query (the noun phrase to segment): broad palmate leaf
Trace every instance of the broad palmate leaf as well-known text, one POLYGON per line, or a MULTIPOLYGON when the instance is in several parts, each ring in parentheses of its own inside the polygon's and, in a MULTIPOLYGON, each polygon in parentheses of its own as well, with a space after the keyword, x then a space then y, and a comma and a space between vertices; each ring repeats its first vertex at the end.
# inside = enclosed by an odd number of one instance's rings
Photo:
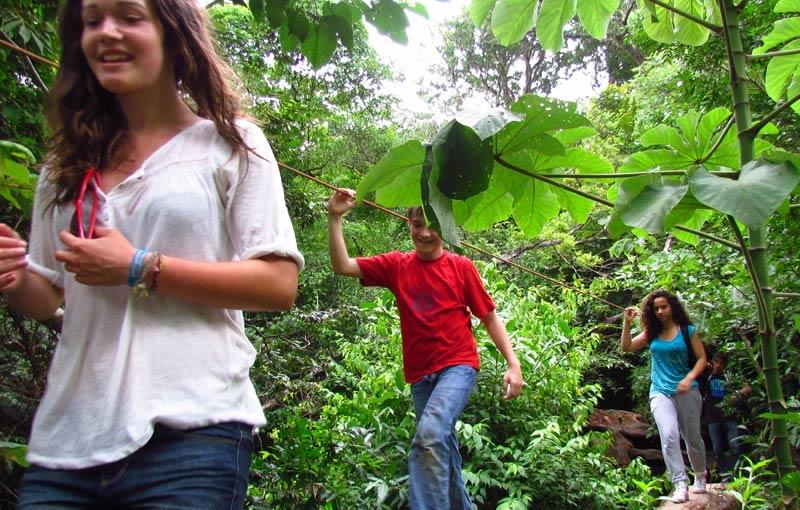
POLYGON ((738 221, 753 228, 763 225, 800 182, 800 174, 793 163, 786 161, 776 163, 760 158, 743 166, 738 180, 716 176, 700 167, 689 172, 689 182, 693 195, 705 205, 732 216, 738 221))

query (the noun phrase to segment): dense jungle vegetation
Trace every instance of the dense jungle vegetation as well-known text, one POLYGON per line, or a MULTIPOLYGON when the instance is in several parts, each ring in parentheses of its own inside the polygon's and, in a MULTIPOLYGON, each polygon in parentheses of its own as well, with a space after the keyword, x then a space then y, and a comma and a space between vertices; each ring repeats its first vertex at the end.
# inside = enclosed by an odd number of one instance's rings
MULTIPOLYGON (((798 1, 657 1, 591 2, 563 2, 542 0, 536 25, 512 21, 532 17, 538 2, 473 0, 469 12, 447 23, 439 60, 426 80, 433 111, 452 117, 472 93, 504 110, 474 129, 400 111, 397 99, 382 93, 381 84, 396 72, 382 64, 368 43, 365 22, 402 42, 408 18, 425 13, 424 4, 390 1, 216 2, 208 7, 222 51, 238 74, 251 116, 263 127, 280 162, 336 186, 358 188, 361 196, 393 208, 422 203, 451 243, 466 242, 505 260, 468 250, 507 324, 528 385, 521 397, 508 403, 501 398, 504 363, 481 327, 476 329, 482 364, 478 387, 458 425, 468 488, 479 509, 650 509, 669 488, 659 465, 636 460, 621 467, 605 454, 612 436, 587 428, 588 417, 597 409, 629 409, 648 415, 648 355, 622 355, 618 348, 622 307, 638 304, 651 289, 665 288, 680 294, 710 351, 727 350, 732 381, 755 388, 740 419, 747 426, 746 456, 729 488, 746 509, 797 508, 797 452, 800 445, 800 217, 797 98, 800 84, 798 1), (750 150, 736 141, 748 128, 733 114, 730 67, 720 13, 736 10, 744 48, 785 53, 748 62, 749 116, 769 120, 752 133, 750 150), (420 176, 446 170, 424 166, 425 152, 451 153, 460 150, 490 161, 473 173, 476 181, 495 170, 478 191, 457 190, 441 201, 432 184, 419 190, 420 176), (609 82, 595 98, 579 106, 543 99, 559 80, 583 67, 608 74, 609 82), (510 154, 508 128, 541 113, 542 125, 529 125, 537 149, 510 154), (699 179, 716 171, 733 171, 741 180, 706 195, 699 179), (709 38, 670 17, 677 7, 696 14, 709 38), (528 179, 511 167, 536 175, 601 174, 607 177, 528 179), (777 204, 747 222, 752 200, 777 204), (613 209, 586 198, 572 199, 574 189, 609 203, 613 209), (745 259, 748 245, 764 256, 745 259), (698 146, 708 157, 685 157, 698 146), (612 173, 634 173, 625 184, 612 173)), ((289 313, 248 313, 247 332, 259 354, 251 374, 267 415, 252 464, 248 509, 403 509, 406 500, 407 450, 414 428, 410 392, 402 377, 399 328, 391 294, 331 274, 327 255, 326 202, 331 190, 288 170, 282 173, 289 209, 306 262, 296 307, 289 313)), ((59 52, 55 32, 57 0, 1 0, 0 39, 34 55, 0 48, 0 220, 24 232, 28 229, 32 191, 47 145, 41 105, 54 71, 59 52)), ((13 508, 31 417, 43 388, 49 357, 58 339, 59 318, 43 323, 27 320, 0 303, 0 444, 5 459, 0 470, 2 508, 13 508)), ((345 233, 353 256, 412 248, 405 224, 374 209, 359 206, 346 217, 345 233)))

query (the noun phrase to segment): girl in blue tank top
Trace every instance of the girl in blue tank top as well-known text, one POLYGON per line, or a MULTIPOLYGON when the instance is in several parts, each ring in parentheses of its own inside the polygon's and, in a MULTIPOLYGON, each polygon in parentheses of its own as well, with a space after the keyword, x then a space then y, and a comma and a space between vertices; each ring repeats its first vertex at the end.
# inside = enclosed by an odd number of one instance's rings
POLYGON ((700 430, 700 419, 702 400, 696 380, 704 371, 706 364, 705 349, 683 306, 675 295, 659 289, 649 294, 644 300, 640 312, 634 307, 626 307, 620 343, 623 352, 633 352, 648 346, 651 356, 650 408, 657 425, 663 457, 674 487, 671 501, 681 503, 689 500, 686 469, 681 451, 680 439, 683 437, 694 474, 694 482, 691 488, 692 493, 705 493, 706 467, 705 447, 700 430), (643 331, 631 339, 631 327, 633 316, 640 314, 643 331), (696 360, 690 363, 689 347, 696 360), (688 339, 683 336, 687 332, 688 339))

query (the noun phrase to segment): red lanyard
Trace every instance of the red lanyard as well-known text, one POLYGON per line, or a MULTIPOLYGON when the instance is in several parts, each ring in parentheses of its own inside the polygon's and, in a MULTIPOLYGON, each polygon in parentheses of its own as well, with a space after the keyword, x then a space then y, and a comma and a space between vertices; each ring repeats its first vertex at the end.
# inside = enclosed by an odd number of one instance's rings
POLYGON ((75 201, 78 237, 92 239, 96 222, 96 218, 99 201, 98 191, 101 187, 101 180, 100 173, 93 167, 88 169, 82 181, 80 189, 75 201), (83 221, 83 202, 90 180, 93 185, 92 191, 92 205, 89 222, 88 232, 84 236, 83 221))

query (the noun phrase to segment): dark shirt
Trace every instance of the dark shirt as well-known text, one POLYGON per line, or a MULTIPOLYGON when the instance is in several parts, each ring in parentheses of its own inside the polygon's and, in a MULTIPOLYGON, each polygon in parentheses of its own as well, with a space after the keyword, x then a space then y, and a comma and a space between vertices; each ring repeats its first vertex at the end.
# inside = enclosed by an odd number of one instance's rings
POLYGON ((734 419, 734 417, 723 410, 721 404, 728 393, 728 383, 724 376, 711 373, 708 376, 705 387, 705 394, 704 405, 705 407, 704 418, 707 423, 722 422, 734 419))

